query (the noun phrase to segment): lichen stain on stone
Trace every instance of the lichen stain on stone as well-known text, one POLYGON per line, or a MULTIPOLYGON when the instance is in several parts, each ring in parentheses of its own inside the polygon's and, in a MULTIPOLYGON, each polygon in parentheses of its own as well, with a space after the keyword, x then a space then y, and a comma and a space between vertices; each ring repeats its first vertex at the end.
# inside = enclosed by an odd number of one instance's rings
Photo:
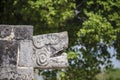
POLYGON ((12 27, 7 26, 3 25, 2 27, 1 25, 0 32, 0 37, 4 38, 5 37, 9 36, 11 34, 12 28, 12 27))
POLYGON ((1 46, 0 47, 0 66, 11 65, 16 65, 16 61, 17 57, 16 58, 17 54, 17 46, 18 46, 17 42, 10 41, 0 40, 0 45, 3 45, 1 46))

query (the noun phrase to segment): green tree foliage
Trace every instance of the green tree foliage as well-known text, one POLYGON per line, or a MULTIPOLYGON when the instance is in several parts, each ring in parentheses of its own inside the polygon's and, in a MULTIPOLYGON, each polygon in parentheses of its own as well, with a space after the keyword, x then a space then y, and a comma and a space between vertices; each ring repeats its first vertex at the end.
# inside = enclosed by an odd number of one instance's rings
POLYGON ((35 34, 39 34, 53 32, 57 32, 64 31, 64 30, 68 31, 69 37, 69 47, 67 51, 65 52, 68 52, 69 65, 71 65, 65 70, 54 70, 40 71, 43 76, 44 80, 96 80, 96 76, 101 70, 101 66, 102 66, 106 69, 110 67, 112 67, 111 62, 110 60, 112 56, 108 50, 108 48, 114 47, 115 51, 116 51, 117 59, 120 59, 120 22, 120 1, 118 0, 66 0, 1 0, 0 3, 0 24, 15 24, 20 25, 18 24, 33 25, 34 27, 34 32, 35 34))
POLYGON ((30 25, 34 25, 35 30, 35 34, 38 34, 52 32, 58 32, 58 28, 60 25, 64 25, 63 22, 64 22, 68 19, 74 17, 74 11, 73 9, 75 8, 75 4, 73 4, 73 2, 66 0, 1 0, 0 3, 0 9, 1 7, 0 15, 1 19, 0 20, 0 24, 17 24, 17 25, 21 24, 30 25))
MULTIPOLYGON (((77 53, 79 56, 78 55, 76 59, 70 60, 70 66, 66 74, 67 77, 66 80, 72 80, 70 79, 77 80, 96 80, 95 75, 100 72, 100 65, 104 65, 102 66, 106 69, 112 67, 110 59, 112 56, 108 50, 108 48, 114 47, 115 51, 116 51, 117 57, 119 60, 119 56, 118 55, 120 54, 119 49, 119 38, 120 28, 119 24, 120 18, 119 20, 120 14, 120 5, 119 7, 120 1, 112 0, 108 0, 104 1, 100 0, 76 0, 76 5, 77 9, 76 14, 77 12, 77 17, 79 21, 79 30, 77 33, 78 38, 77 36, 78 45, 82 47, 79 50, 75 51, 75 55, 77 53), (78 74, 80 75, 77 75, 78 74)), ((113 54, 115 54, 114 52, 113 54)))

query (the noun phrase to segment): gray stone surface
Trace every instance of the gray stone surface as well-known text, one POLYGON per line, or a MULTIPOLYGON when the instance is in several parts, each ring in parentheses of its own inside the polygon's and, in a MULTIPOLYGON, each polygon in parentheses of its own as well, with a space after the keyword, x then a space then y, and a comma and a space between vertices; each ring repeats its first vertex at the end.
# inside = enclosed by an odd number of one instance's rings
POLYGON ((20 25, 22 26, 18 25, 20 26, 16 26, 12 29, 14 29, 15 39, 16 39, 20 40, 18 39, 22 40, 20 39, 24 40, 25 39, 32 40, 33 35, 32 37, 33 33, 33 26, 20 25))
POLYGON ((34 63, 34 67, 36 68, 40 68, 41 70, 41 68, 45 69, 50 68, 55 68, 53 69, 57 68, 61 68, 69 66, 68 65, 67 54, 62 52, 64 51, 63 50, 67 48, 68 46, 68 37, 67 32, 62 32, 60 33, 54 33, 41 35, 35 36, 33 37, 34 53, 33 57, 34 63))
POLYGON ((10 35, 12 31, 12 26, 11 28, 8 24, 8 26, 4 25, 0 25, 0 37, 3 38, 9 36, 10 36, 10 35))
POLYGON ((24 67, 20 68, 22 67, 0 67, 0 80, 32 80, 33 78, 33 72, 34 74, 33 69, 34 68, 28 68, 24 67))
POLYGON ((33 26, 28 25, 30 26, 24 25, 0 25, 0 40, 11 40, 15 39, 18 40, 24 40, 25 39, 32 40, 33 28, 33 26))
POLYGON ((3 45, 1 46, 0 47, 0 66, 5 67, 13 67, 17 66, 24 67, 33 67, 33 63, 32 56, 33 52, 32 41, 31 40, 27 40, 13 41, 0 40, 0 45, 3 45))
POLYGON ((33 52, 32 41, 33 28, 32 26, 20 25, 0 25, 0 46, 1 44, 0 49, 0 80, 32 80, 33 78, 33 62, 31 57, 32 57, 33 52))
POLYGON ((68 36, 67 32, 55 33, 45 34, 41 35, 33 36, 33 28, 32 26, 20 25, 0 25, 0 62, 0 80, 32 80, 33 78, 33 70, 34 68, 43 69, 49 69, 64 68, 68 66, 67 54, 63 52, 68 46, 68 36))
POLYGON ((35 66, 36 64, 35 68, 40 69, 57 69, 66 68, 70 65, 68 65, 67 54, 65 53, 63 53, 59 56, 46 58, 46 55, 43 60, 42 58, 41 60, 41 55, 42 55, 44 54, 38 55, 38 57, 36 58, 36 62, 35 66), (43 63, 42 64, 42 62, 43 62, 43 63))
POLYGON ((18 54, 18 66, 21 67, 33 67, 33 62, 32 58, 33 54, 33 48, 32 41, 30 40, 21 40, 20 42, 19 40, 18 54))
POLYGON ((0 46, 1 44, 0 49, 0 67, 9 67, 7 66, 11 67, 15 67, 17 64, 17 57, 18 45, 17 41, 12 41, 0 40, 0 46))

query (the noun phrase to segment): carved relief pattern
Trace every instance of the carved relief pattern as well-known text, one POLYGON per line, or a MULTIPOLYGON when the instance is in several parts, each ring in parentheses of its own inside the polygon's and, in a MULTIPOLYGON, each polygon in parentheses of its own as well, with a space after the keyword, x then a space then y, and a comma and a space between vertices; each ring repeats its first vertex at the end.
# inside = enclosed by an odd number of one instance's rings
POLYGON ((0 74, 0 80, 30 80, 34 77, 30 75, 32 75, 31 72, 24 72, 24 70, 20 70, 22 71, 15 69, 17 68, 0 68, 1 69, 0 74))
POLYGON ((0 75, 2 78, 0 78, 0 80, 2 80, 6 79, 5 77, 4 79, 4 76, 8 78, 7 79, 8 80, 12 80, 10 79, 15 80, 21 80, 22 77, 22 80, 25 79, 23 80, 28 80, 26 75, 24 75, 24 76, 15 72, 11 71, 9 72, 8 72, 1 74, 0 75), (9 77, 9 75, 10 75, 10 76, 9 77))
POLYGON ((36 36, 33 37, 33 42, 34 48, 35 58, 34 63, 35 61, 35 67, 46 68, 59 67, 63 67, 64 65, 64 67, 68 66, 67 56, 65 52, 63 56, 62 50, 63 51, 66 47, 67 49, 66 45, 68 45, 68 40, 66 34, 64 36, 63 34, 65 33, 52 33, 54 34, 47 34, 36 36), (62 34, 62 36, 60 35, 61 34, 62 34))
POLYGON ((36 50, 36 61, 37 65, 42 66, 44 66, 48 64, 48 60, 50 56, 50 54, 48 50, 45 49, 47 48, 42 48, 44 49, 36 50))
POLYGON ((53 45, 57 44, 59 41, 60 40, 58 36, 54 34, 50 34, 46 35, 42 35, 36 36, 33 38, 33 43, 36 48, 41 48, 45 46, 46 45, 52 44, 53 45))

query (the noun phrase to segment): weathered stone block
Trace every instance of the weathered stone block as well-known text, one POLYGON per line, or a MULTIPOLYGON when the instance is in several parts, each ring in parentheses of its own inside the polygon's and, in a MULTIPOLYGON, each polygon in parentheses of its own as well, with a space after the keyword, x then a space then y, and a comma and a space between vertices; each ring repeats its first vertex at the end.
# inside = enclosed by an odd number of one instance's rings
POLYGON ((23 67, 33 67, 33 58, 32 60, 33 54, 33 45, 31 40, 22 40, 19 42, 18 55, 18 66, 23 67))
POLYGON ((17 66, 24 67, 29 67, 27 66, 32 67, 33 66, 33 62, 32 57, 33 52, 32 41, 31 40, 27 40, 13 41, 0 40, 0 45, 3 45, 1 46, 0 47, 0 66, 5 67, 13 67, 17 66))
POLYGON ((0 66, 4 66, 2 67, 8 66, 15 67, 17 64, 17 58, 18 54, 17 56, 18 48, 18 43, 15 41, 10 41, 0 40, 0 46, 1 44, 0 49, 0 66))
POLYGON ((37 68, 43 69, 52 68, 61 68, 65 67, 64 68, 68 66, 67 54, 62 52, 64 51, 63 50, 67 48, 68 46, 68 36, 67 32, 62 32, 60 33, 56 33, 46 34, 35 36, 33 36, 33 40, 34 52, 33 57, 34 63, 34 67, 37 68))
POLYGON ((52 33, 48 34, 40 35, 32 37, 33 33, 33 28, 32 26, 20 25, 0 25, 0 62, 0 80, 32 80, 33 78, 33 68, 47 69, 64 68, 68 66, 67 54, 65 53, 64 52, 64 48, 65 50, 68 46, 68 37, 67 32, 56 33, 52 33))
POLYGON ((0 25, 0 40, 11 40, 15 39, 18 40, 26 40, 24 39, 32 40, 33 32, 33 26, 28 25, 30 26, 24 25, 0 25))
POLYGON ((33 78, 33 74, 34 76, 33 72, 34 74, 33 69, 32 67, 21 67, 23 68, 19 67, 6 67, 8 68, 4 67, 0 67, 0 80, 32 80, 33 78))
POLYGON ((17 40, 21 39, 19 40, 23 39, 24 40, 25 39, 32 40, 33 34, 33 26, 20 25, 22 26, 18 25, 20 26, 14 26, 13 30, 14 28, 15 39, 19 39, 17 40))
POLYGON ((0 37, 2 38, 6 37, 10 35, 12 31, 12 27, 11 27, 8 25, 0 25, 0 37))
POLYGON ((61 55, 54 57, 49 57, 44 54, 43 56, 43 54, 39 54, 36 59, 36 64, 34 64, 35 68, 42 69, 58 69, 65 68, 69 66, 67 58, 67 54, 66 53, 62 53, 61 55), (45 55, 45 56, 44 57, 44 55, 45 55))

